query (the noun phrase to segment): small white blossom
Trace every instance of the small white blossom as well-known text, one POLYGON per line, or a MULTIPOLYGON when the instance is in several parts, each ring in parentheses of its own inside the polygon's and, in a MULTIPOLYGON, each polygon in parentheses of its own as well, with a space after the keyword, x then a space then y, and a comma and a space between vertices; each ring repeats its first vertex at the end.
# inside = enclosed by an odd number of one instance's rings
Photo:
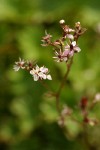
POLYGON ((61 62, 66 62, 68 58, 66 57, 68 56, 64 55, 64 53, 60 51, 60 52, 55 51, 55 57, 52 57, 56 60, 54 61, 61 62))
POLYGON ((25 69, 25 65, 24 67, 25 61, 23 59, 22 61, 20 57, 18 62, 15 62, 15 64, 13 68, 15 71, 19 71, 20 67, 22 69, 25 69))
POLYGON ((64 50, 63 53, 60 49, 60 51, 55 51, 55 56, 53 58, 58 62, 64 62, 68 61, 69 58, 73 57, 73 56, 75 52, 79 52, 82 50, 76 45, 76 41, 72 41, 74 42, 71 42, 70 46, 69 44, 66 45, 64 50))
POLYGON ((66 50, 65 48, 65 51, 61 52, 61 49, 60 52, 55 51, 55 55, 57 56, 53 57, 55 60, 55 61, 60 62, 64 62, 68 61, 68 59, 72 57, 74 55, 74 51, 72 49, 72 51, 68 48, 70 48, 69 46, 66 50))
POLYGON ((48 68, 44 67, 44 66, 39 68, 39 66, 37 64, 36 67, 31 70, 30 73, 30 75, 31 73, 34 79, 34 81, 36 81, 40 79, 42 80, 42 79, 46 80, 44 79, 52 80, 51 76, 52 75, 48 74, 48 68))

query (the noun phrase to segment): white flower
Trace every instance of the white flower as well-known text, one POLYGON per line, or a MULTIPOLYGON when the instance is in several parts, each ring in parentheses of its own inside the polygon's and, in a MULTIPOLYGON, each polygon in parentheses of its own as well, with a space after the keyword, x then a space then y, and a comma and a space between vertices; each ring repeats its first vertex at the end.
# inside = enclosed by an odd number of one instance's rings
POLYGON ((67 54, 65 55, 62 51, 61 53, 61 49, 59 52, 55 51, 55 57, 52 57, 56 60, 54 61, 61 62, 66 62, 68 58, 67 59, 67 54))
POLYGON ((74 55, 74 51, 72 49, 71 51, 69 45, 67 45, 67 49, 64 50, 66 51, 61 52, 61 49, 59 52, 55 51, 55 55, 57 56, 53 57, 55 60, 55 61, 60 62, 64 62, 68 61, 68 59, 72 57, 74 55))
POLYGON ((23 59, 22 61, 20 57, 18 62, 15 62, 15 64, 13 68, 16 72, 17 71, 21 68, 21 69, 25 69, 25 65, 24 67, 25 61, 23 59))
POLYGON ((48 74, 48 68, 43 67, 45 66, 39 68, 39 66, 37 64, 36 67, 31 70, 30 73, 30 75, 31 73, 34 79, 34 81, 36 81, 40 79, 42 80, 42 79, 46 80, 44 79, 52 80, 51 76, 52 75, 48 74))

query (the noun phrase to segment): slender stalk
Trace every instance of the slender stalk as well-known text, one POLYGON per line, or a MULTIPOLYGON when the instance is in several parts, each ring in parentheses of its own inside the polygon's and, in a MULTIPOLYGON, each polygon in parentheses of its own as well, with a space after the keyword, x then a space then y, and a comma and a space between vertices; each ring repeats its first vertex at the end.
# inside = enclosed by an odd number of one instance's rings
POLYGON ((56 106, 59 113, 60 113, 60 109, 59 100, 61 92, 65 84, 65 82, 69 74, 71 67, 71 66, 73 62, 73 57, 72 57, 69 64, 67 64, 67 70, 63 78, 58 90, 55 96, 56 98, 56 106))
POLYGON ((83 123, 83 136, 84 142, 86 146, 87 150, 92 150, 92 148, 88 138, 87 128, 86 124, 83 123))
POLYGON ((43 80, 39 80, 40 82, 47 90, 52 92, 53 93, 54 93, 52 89, 50 88, 51 87, 47 85, 49 84, 46 84, 43 80))
POLYGON ((61 92, 65 84, 65 82, 67 78, 71 68, 71 66, 73 62, 73 56, 70 60, 70 62, 71 63, 67 64, 67 70, 65 74, 59 87, 57 92, 56 93, 54 92, 53 91, 46 83, 40 80, 41 83, 47 90, 52 92, 52 97, 53 95, 56 99, 56 107, 59 114, 60 114, 60 107, 59 100, 61 92))

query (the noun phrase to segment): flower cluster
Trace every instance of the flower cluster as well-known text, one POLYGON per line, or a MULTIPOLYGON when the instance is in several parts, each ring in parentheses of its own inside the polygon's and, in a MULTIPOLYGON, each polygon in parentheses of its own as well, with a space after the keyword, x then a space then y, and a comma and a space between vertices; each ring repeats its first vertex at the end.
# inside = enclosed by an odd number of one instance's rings
POLYGON ((82 50, 78 47, 77 43, 79 36, 80 36, 87 30, 84 28, 82 28, 80 22, 75 23, 75 28, 73 29, 68 27, 70 26, 66 25, 64 20, 60 20, 60 22, 59 22, 62 29, 63 30, 62 37, 61 37, 55 41, 53 43, 51 39, 52 37, 52 35, 45 33, 47 34, 43 37, 42 38, 42 42, 43 42, 42 46, 49 46, 49 45, 53 46, 53 47, 55 51, 55 56, 53 58, 56 60, 54 61, 61 62, 67 62, 70 58, 74 56, 74 53, 77 53, 81 51, 82 50))
POLYGON ((19 71, 20 67, 21 69, 25 69, 25 61, 23 59, 22 61, 20 57, 18 62, 15 62, 15 64, 13 68, 15 71, 19 71))
MULTIPOLYGON (((93 126, 98 123, 98 120, 96 118, 90 118, 89 114, 94 107, 95 105, 94 100, 96 100, 96 98, 92 101, 89 103, 89 101, 87 97, 82 97, 80 101, 80 105, 79 105, 80 106, 80 109, 82 113, 83 122, 90 125, 93 126)), ((99 95, 100 96, 100 95, 99 95)), ((100 97, 99 97, 100 98, 100 97)))
POLYGON ((34 81, 45 79, 52 80, 52 78, 50 74, 49 75, 49 71, 48 68, 47 68, 43 66, 39 68, 40 67, 36 64, 35 66, 35 61, 33 65, 30 61, 28 61, 21 60, 21 59, 20 57, 18 62, 15 62, 15 64, 13 68, 15 71, 19 71, 19 69, 23 69, 28 70, 33 77, 34 81))
POLYGON ((87 124, 91 126, 93 126, 97 124, 98 124, 99 120, 95 117, 93 117, 89 114, 91 113, 93 108, 94 108, 96 103, 99 102, 100 102, 100 93, 97 93, 94 98, 93 100, 89 101, 90 100, 86 97, 83 97, 81 98, 79 103, 78 105, 79 109, 79 113, 81 120, 74 116, 74 110, 68 106, 64 106, 61 112, 60 116, 58 120, 58 124, 62 127, 63 127, 67 118, 70 118, 71 120, 80 124, 87 124))
POLYGON ((39 68, 39 66, 37 64, 36 67, 31 70, 30 71, 30 75, 31 73, 34 79, 34 81, 36 81, 40 79, 45 79, 52 80, 51 76, 52 75, 48 74, 48 68, 43 67, 45 66, 39 68))
MULTIPOLYGON (((81 115, 80 118, 82 119, 81 121, 77 119, 74 115, 74 109, 70 108, 69 106, 65 106, 62 108, 60 107, 59 102, 61 92, 66 81, 71 67, 73 58, 74 54, 80 52, 81 50, 77 43, 79 38, 86 30, 85 28, 82 28, 80 22, 75 23, 75 25, 74 29, 71 28, 67 25, 66 25, 64 20, 60 20, 60 23, 59 21, 62 31, 62 36, 58 39, 54 41, 52 41, 52 35, 51 35, 46 32, 44 33, 47 34, 43 37, 42 38, 42 42, 43 42, 42 46, 52 46, 54 50, 55 56, 52 58, 54 58, 56 62, 66 62, 66 64, 69 60, 69 63, 65 66, 67 66, 67 70, 63 79, 58 89, 59 90, 55 92, 45 84, 43 85, 48 89, 50 89, 51 90, 47 93, 48 97, 55 97, 56 101, 56 105, 59 115, 58 124, 63 127, 65 124, 65 119, 68 118, 71 120, 76 122, 82 125, 85 124, 94 125, 98 123, 98 121, 96 118, 92 118, 90 117, 90 113, 92 109, 99 101, 100 103, 100 93, 97 93, 92 101, 88 101, 90 100, 86 97, 82 97, 80 100, 79 107, 79 114, 81 115)), ((24 61, 23 59, 19 58, 19 61, 15 62, 15 64, 13 68, 16 72, 20 70, 21 69, 27 70, 32 76, 35 82, 36 81, 49 79, 47 80, 52 80, 52 78, 50 74, 49 75, 49 70, 45 66, 39 67, 36 63, 36 61, 33 62, 29 61, 24 61)))

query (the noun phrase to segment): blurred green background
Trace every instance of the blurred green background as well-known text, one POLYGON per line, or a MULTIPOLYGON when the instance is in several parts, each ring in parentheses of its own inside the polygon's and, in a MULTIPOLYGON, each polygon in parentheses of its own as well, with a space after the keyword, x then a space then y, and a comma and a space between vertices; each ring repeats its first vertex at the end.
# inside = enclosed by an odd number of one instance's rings
MULTIPOLYGON (((74 123, 69 121, 67 125, 67 131, 63 131, 57 124, 58 115, 56 109, 55 100, 52 98, 49 99, 43 94, 47 92, 39 82, 34 82, 31 76, 26 72, 21 70, 16 73, 13 69, 14 62, 18 60, 19 57, 26 59, 31 60, 37 59, 40 66, 44 65, 50 69, 50 74, 52 75, 53 81, 46 81, 52 88, 56 90, 64 74, 65 70, 64 64, 59 64, 54 62, 52 58, 54 54, 51 48, 43 47, 41 45, 41 38, 44 34, 46 29, 48 33, 52 34, 54 39, 59 38, 61 33, 58 21, 65 18, 67 24, 73 27, 76 21, 80 21, 83 27, 87 28, 87 32, 81 37, 79 41, 79 45, 82 50, 81 52, 75 56, 73 65, 69 76, 68 83, 63 90, 60 100, 62 104, 67 104, 74 109, 75 109, 76 117, 78 117, 76 106, 82 96, 86 95, 93 97, 96 93, 100 92, 100 0, 86 0, 82 1, 78 0, 12 0, 0 0, 0 150, 85 150, 86 148, 84 142, 82 138, 82 132, 78 125, 74 123)), ((95 127, 89 127, 88 132, 88 136, 91 147, 91 150, 100 150, 100 126, 99 124, 95 127)), ((98 104, 91 115, 100 118, 100 105, 98 104)))

